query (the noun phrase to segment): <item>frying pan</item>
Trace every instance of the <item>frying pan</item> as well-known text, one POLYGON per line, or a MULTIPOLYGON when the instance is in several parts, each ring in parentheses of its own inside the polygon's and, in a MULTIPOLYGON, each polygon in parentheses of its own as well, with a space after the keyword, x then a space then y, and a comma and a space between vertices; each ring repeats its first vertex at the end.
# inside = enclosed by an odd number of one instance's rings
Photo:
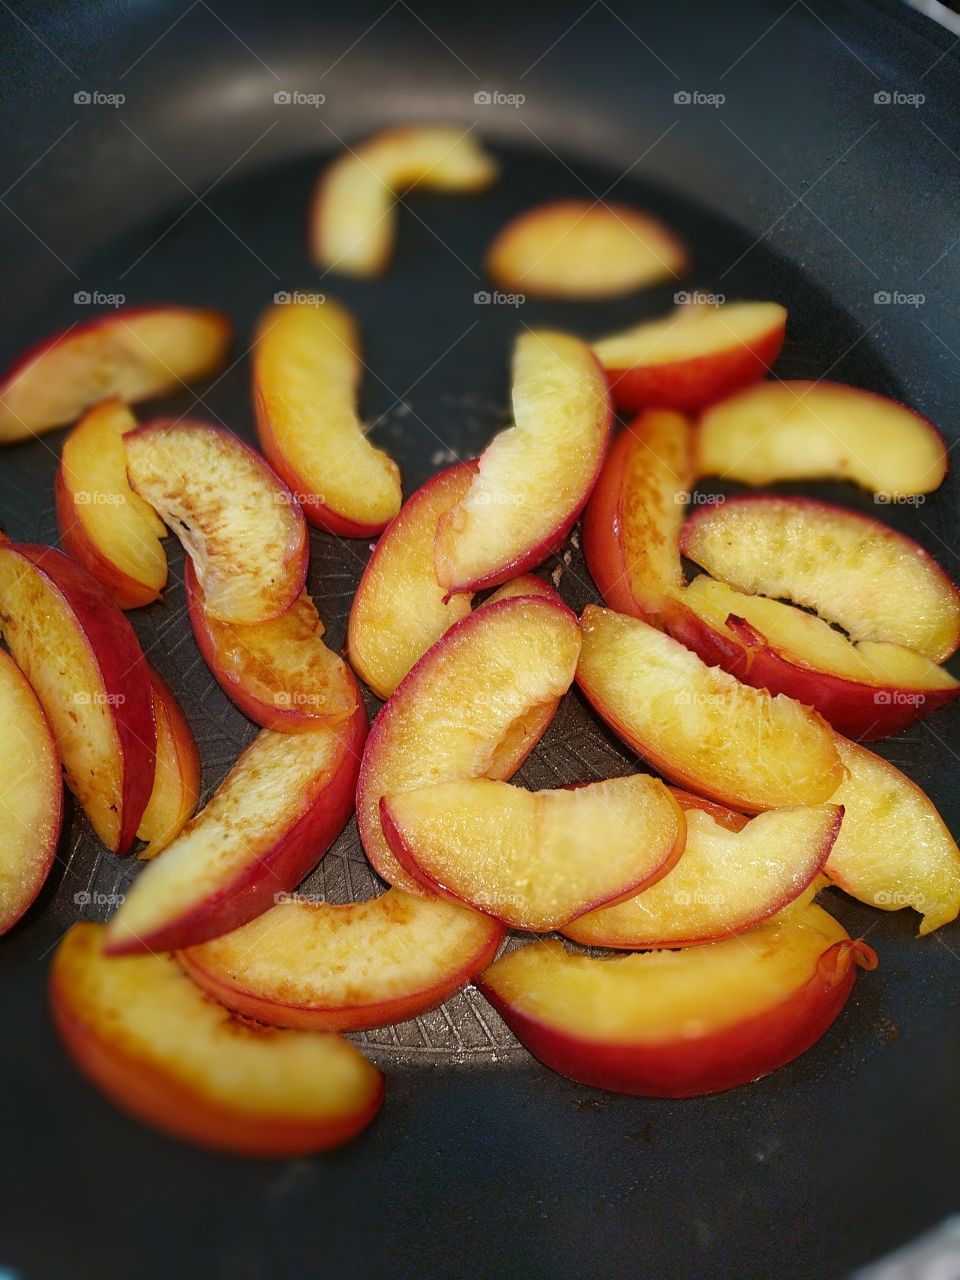
MULTIPOLYGON (((255 314, 280 289, 329 289, 359 313, 370 367, 361 409, 402 464, 407 493, 450 456, 474 454, 506 419, 508 350, 519 325, 549 324, 592 335, 666 308, 674 287, 607 304, 476 305, 484 246, 511 213, 552 195, 608 195, 654 209, 694 246, 695 265, 683 287, 785 301, 792 315, 780 376, 829 376, 900 397, 931 417, 955 445, 960 421, 959 64, 949 33, 891 0, 614 3, 351 4, 94 1, 2 4, 2 358, 98 309, 73 298, 83 292, 221 305, 238 326, 237 365, 213 384, 162 402, 165 411, 217 418, 251 438, 245 352, 255 314), (402 208, 396 263, 381 283, 323 280, 305 257, 302 219, 312 179, 326 155, 374 127, 411 118, 475 123, 504 161, 503 182, 476 200, 415 194, 402 208), (290 91, 325 95, 322 108, 273 100, 290 91), (493 91, 525 97, 521 106, 474 98, 493 91), (875 301, 882 294, 924 294, 923 303, 875 301), (682 94, 724 95, 721 106, 683 101, 682 94)), ((76 917, 103 917, 136 868, 99 852, 88 828, 71 808, 56 870, 40 901, 1 948, 0 1265, 27 1279, 197 1276, 249 1280, 312 1276, 417 1278, 842 1277, 943 1219, 960 1199, 960 927, 917 942, 912 912, 880 915, 829 890, 826 902, 852 932, 867 932, 881 959, 830 1033, 800 1060, 753 1086, 684 1102, 623 1098, 571 1084, 531 1061, 472 990, 418 1023, 361 1038, 388 1075, 388 1099, 375 1126, 344 1151, 286 1164, 221 1158, 168 1141, 119 1115, 70 1068, 52 1034, 43 990, 51 948, 76 917)), ((189 637, 175 547, 168 599, 132 616, 150 658, 179 693, 199 740, 208 795, 253 732, 210 679, 189 637)), ((520 781, 540 787, 629 771, 636 764, 572 693, 520 781)), ((4 451, 0 464, 0 518, 14 538, 55 541, 51 484, 63 433, 4 451)), ((956 706, 879 747, 928 791, 955 832, 960 828, 956 706)), ((314 533, 310 587, 338 645, 367 546, 314 533)), ((926 505, 883 510, 956 572, 959 489, 954 472, 926 505)), ((351 824, 309 883, 335 900, 376 892, 351 824)), ((578 548, 571 548, 560 587, 574 608, 596 598, 578 548)), ((843 490, 842 501, 873 511, 869 497, 843 490)))

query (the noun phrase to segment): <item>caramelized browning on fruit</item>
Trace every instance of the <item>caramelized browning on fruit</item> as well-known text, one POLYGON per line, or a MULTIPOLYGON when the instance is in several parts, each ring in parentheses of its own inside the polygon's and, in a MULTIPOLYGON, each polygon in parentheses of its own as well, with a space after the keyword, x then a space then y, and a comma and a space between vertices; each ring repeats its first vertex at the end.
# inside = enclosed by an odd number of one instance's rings
POLYGON ((815 713, 788 698, 745 686, 719 668, 707 667, 694 653, 641 621, 588 605, 582 617, 583 647, 578 668, 578 681, 597 711, 639 753, 672 780, 728 805, 752 811, 828 800, 843 775, 830 727, 815 713))
POLYGON ((201 422, 158 420, 124 436, 131 485, 145 498, 180 540, 192 560, 210 616, 228 622, 256 622, 279 616, 302 591, 308 550, 301 509, 263 460, 234 435, 201 422))
POLYGON ((301 900, 285 901, 236 931, 179 954, 191 976, 224 1005, 273 1025, 330 1030, 355 1030, 382 1026, 414 1017, 436 1006, 490 964, 503 937, 503 928, 486 916, 441 898, 425 899, 391 889, 374 900, 339 905, 301 900))

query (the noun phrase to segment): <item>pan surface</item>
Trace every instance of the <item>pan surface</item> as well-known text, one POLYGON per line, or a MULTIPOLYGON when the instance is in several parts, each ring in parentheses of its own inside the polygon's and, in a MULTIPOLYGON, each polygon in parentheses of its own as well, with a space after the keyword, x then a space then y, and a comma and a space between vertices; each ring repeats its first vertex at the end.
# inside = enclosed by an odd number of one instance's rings
MULTIPOLYGON (((792 316, 780 377, 830 377, 906 399, 958 441, 960 264, 958 64, 947 33, 891 4, 680 6, 486 6, 476 20, 427 6, 219 6, 182 1, 149 5, 20 5, 3 15, 4 316, 0 352, 5 362, 32 341, 103 309, 81 295, 124 295, 127 304, 163 299, 223 307, 236 325, 235 364, 220 378, 155 406, 220 421, 252 440, 246 351, 257 313, 280 291, 320 291, 344 300, 358 315, 365 342, 364 415, 402 466, 405 494, 454 458, 473 456, 508 418, 508 354, 518 329, 548 325, 592 336, 669 308, 678 289, 782 300, 792 316), (414 195, 403 203, 394 267, 376 284, 322 278, 306 259, 302 221, 312 181, 326 156, 372 127, 413 118, 475 122, 504 163, 501 183, 479 198, 414 195), (674 285, 606 304, 484 303, 483 250, 510 215, 542 199, 591 193, 656 211, 693 246, 694 269, 674 285), (274 99, 294 92, 325 95, 320 107, 274 99), (526 101, 486 104, 495 91, 526 101)), ((829 890, 821 900, 853 933, 868 933, 880 959, 829 1034, 802 1059, 753 1086, 685 1102, 622 1098, 571 1084, 535 1064, 472 989, 416 1023, 357 1037, 388 1075, 387 1101, 378 1122, 352 1146, 324 1158, 276 1164, 223 1159, 167 1141, 121 1117, 73 1072, 55 1041, 43 995, 50 950, 75 918, 104 918, 137 867, 104 854, 71 805, 56 869, 40 901, 1 947, 0 1006, 4 1014, 0 1263, 25 1280, 67 1277, 495 1277, 840 1277, 940 1220, 960 1197, 959 925, 918 943, 913 913, 878 914, 829 890)), ((185 613, 178 548, 169 545, 172 585, 164 602, 131 615, 149 658, 182 699, 201 749, 206 797, 254 732, 216 686, 195 649, 185 613)), ((535 788, 629 772, 637 763, 572 693, 518 780, 535 788)), ((52 486, 62 431, 0 456, 0 521, 16 539, 56 541, 52 486)), ((878 747, 929 792, 955 833, 960 829, 956 707, 878 747)), ((313 533, 309 587, 337 646, 369 544, 313 533)), ((884 507, 881 516, 915 536, 957 576, 958 484, 954 475, 924 505, 884 507)), ((338 901, 378 892, 351 823, 305 887, 338 901)), ((577 544, 544 567, 576 610, 597 597, 577 544)), ((825 485, 798 487, 877 513, 869 496, 825 485)))

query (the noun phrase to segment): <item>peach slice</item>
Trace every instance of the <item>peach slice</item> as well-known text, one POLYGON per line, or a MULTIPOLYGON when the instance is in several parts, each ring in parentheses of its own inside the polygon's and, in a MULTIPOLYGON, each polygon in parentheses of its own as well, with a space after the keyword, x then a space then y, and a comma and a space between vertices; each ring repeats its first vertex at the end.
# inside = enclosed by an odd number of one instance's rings
POLYGON ((569 199, 550 201, 519 214, 502 229, 489 250, 486 265, 491 278, 505 289, 535 296, 553 298, 605 298, 624 294, 677 276, 688 267, 687 251, 674 234, 653 216, 626 205, 587 200, 569 199))
POLYGON ((201 764, 195 738, 176 697, 155 671, 151 670, 154 715, 157 733, 156 763, 152 790, 137 832, 137 837, 148 844, 139 855, 143 859, 153 858, 177 836, 195 812, 199 798, 201 778, 201 764))
POLYGON ((374 900, 339 905, 294 899, 279 904, 257 919, 227 935, 178 953, 188 974, 211 996, 237 1013, 271 1025, 318 1031, 353 1031, 386 1026, 418 1016, 438 1006, 491 963, 505 934, 501 925, 486 916, 441 898, 425 899, 392 888, 374 900))
POLYGON ((211 617, 226 622, 254 623, 280 616, 296 599, 304 587, 309 551, 306 528, 300 507, 284 485, 256 453, 231 433, 199 421, 159 419, 124 436, 130 483, 177 536, 192 561, 205 595, 205 607, 211 617))
POLYGON ((914 650, 937 663, 950 656, 960 643, 960 592, 933 558, 915 540, 857 512, 816 500, 768 495, 747 495, 697 511, 683 529, 682 552, 714 577, 745 592, 787 600, 814 610, 829 622, 840 625, 853 640, 892 643, 914 650))
POLYGON ((553 930, 602 905, 623 900, 668 873, 684 849, 685 824, 679 804, 659 779, 638 774, 567 789, 530 792, 507 783, 478 778, 445 782, 380 799, 381 822, 392 851, 405 868, 431 890, 436 889, 489 914, 511 928, 543 932, 553 930))
POLYGON ((55 501, 61 545, 110 591, 120 608, 130 610, 158 599, 167 579, 167 557, 160 540, 166 536, 166 528, 153 510, 128 484, 123 436, 136 428, 137 421, 122 401, 106 400, 89 411, 66 438, 55 480, 55 501))
POLYGON ((843 890, 863 902, 888 911, 910 906, 923 915, 919 930, 921 937, 956 919, 960 911, 960 851, 932 802, 918 786, 886 760, 838 735, 837 747, 847 775, 832 799, 845 807, 845 817, 839 835, 824 869, 828 877, 843 890))
POLYGON ((350 816, 366 722, 366 712, 360 703, 351 719, 338 726, 323 726, 298 734, 281 734, 263 729, 241 755, 205 807, 187 824, 176 839, 143 870, 107 927, 106 948, 113 955, 184 948, 231 931, 266 911, 284 893, 294 888, 317 864, 350 816))
POLYGON ((800 896, 820 873, 841 828, 842 808, 832 804, 772 810, 754 817, 737 833, 728 829, 708 812, 692 806, 686 811, 687 835, 682 857, 665 877, 628 900, 584 915, 563 929, 570 938, 584 945, 631 949, 673 947, 709 942, 742 932, 777 913, 800 896))
MULTIPOLYGON (((434 476, 411 497, 380 538, 365 569, 352 604, 347 635, 347 650, 354 669, 378 696, 386 700, 420 657, 456 622, 470 613, 472 593, 457 593, 444 602, 444 592, 437 582, 432 556, 438 518, 466 494, 473 474, 470 464, 460 464, 434 476)), ((483 602, 488 604, 509 596, 535 594, 560 599, 547 583, 531 574, 524 574, 503 585, 483 602)))
POLYGON ((0 543, 0 630, 12 654, 32 686, 53 730, 67 781, 100 839, 113 853, 126 854, 134 839, 154 784, 156 733, 149 669, 133 629, 103 587, 78 564, 56 549, 33 544, 0 543))
POLYGON ((242 1021, 210 999, 185 975, 174 957, 151 955, 115 959, 103 954, 103 926, 88 922, 75 924, 58 947, 50 970, 49 993, 53 1021, 69 1054, 80 1071, 123 1111, 168 1135, 217 1151, 260 1157, 297 1157, 343 1144, 367 1126, 378 1111, 383 1095, 383 1077, 351 1044, 338 1036, 269 1028, 242 1021))
POLYGON ((366 854, 377 873, 394 886, 422 895, 423 888, 398 862, 389 847, 381 825, 379 807, 382 795, 395 795, 436 782, 481 776, 505 781, 518 769, 546 728, 559 701, 572 682, 580 647, 580 636, 575 615, 560 601, 520 596, 488 605, 455 624, 415 665, 378 716, 370 732, 360 772, 356 803, 359 832, 366 854))
POLYGON ((821 618, 778 600, 745 594, 701 574, 678 597, 680 607, 668 618, 669 631, 710 665, 719 665, 745 683, 789 696, 818 710, 838 731, 858 739, 884 738, 958 698, 960 684, 949 673, 918 653, 894 644, 863 641, 855 644, 821 618))
POLYGON ((253 385, 258 434, 264 454, 296 496, 311 523, 327 531, 349 537, 369 537, 381 531, 397 514, 401 505, 400 473, 395 461, 368 441, 356 412, 357 391, 363 369, 357 328, 351 313, 330 298, 320 305, 305 303, 276 304, 264 312, 258 324, 253 353, 253 385))
POLYGON ((502 957, 475 982, 521 1042, 546 1066, 584 1085, 640 1096, 687 1097, 720 1091, 752 1081, 796 1058, 820 1038, 836 1018, 852 990, 856 966, 875 968, 876 956, 864 942, 851 940, 839 923, 815 905, 785 911, 750 932, 717 943, 674 951, 653 951, 605 960, 568 952, 557 940, 535 943, 502 957))
POLYGON ((479 458, 467 495, 439 518, 434 553, 437 580, 449 595, 496 585, 536 565, 559 547, 583 508, 601 468, 610 433, 611 415, 605 377, 587 345, 560 333, 526 331, 516 342, 513 366, 514 426, 498 434, 479 458))
POLYGON ((207 665, 225 693, 243 713, 260 726, 282 732, 297 732, 311 729, 325 722, 335 723, 352 715, 360 696, 353 673, 344 661, 323 643, 324 627, 312 599, 305 590, 279 618, 259 623, 233 625, 210 618, 193 565, 188 561, 185 570, 186 598, 194 636, 207 665))
POLYGON ((817 479, 846 480, 891 498, 930 492, 941 484, 947 469, 946 449, 939 431, 921 415, 881 395, 829 381, 776 381, 754 384, 709 408, 702 417, 698 436, 698 470, 700 475, 713 475, 755 486, 794 480, 817 479))
POLYGON ((116 311, 77 325, 30 348, 0 379, 0 444, 13 443, 72 422, 93 405, 112 396, 131 404, 178 390, 184 383, 208 377, 224 360, 230 338, 230 324, 221 313, 174 305, 116 311))
POLYGON ((463 462, 432 477, 411 496, 381 535, 365 568, 351 606, 346 648, 355 671, 380 698, 388 698, 416 661, 453 624, 470 613, 472 593, 454 594, 447 599, 435 576, 433 553, 438 518, 465 498, 473 478, 473 466, 463 462))
POLYGON ((6 933, 18 921, 40 892, 55 858, 62 822, 62 783, 59 757, 50 724, 28 681, 7 653, 0 649, 0 715, 4 729, 0 745, 0 934, 6 933))
POLYGON ((614 402, 622 412, 636 412, 651 406, 691 412, 764 376, 780 353, 785 337, 787 310, 777 303, 748 302, 725 304, 719 307, 682 305, 665 318, 644 323, 594 342, 592 348, 609 375, 614 402))
POLYGON ((689 492, 696 479, 693 467, 691 429, 686 418, 667 410, 648 410, 625 428, 612 446, 583 518, 583 542, 588 568, 607 605, 621 612, 640 617, 659 626, 673 608, 675 595, 685 583, 680 557, 680 540, 689 492))
POLYGON ((710 667, 683 645, 639 620, 588 605, 581 619, 583 642, 577 673, 578 682, 596 711, 630 747, 672 781, 728 806, 748 811, 816 804, 830 799, 844 775, 831 730, 817 713, 788 698, 745 686, 720 668, 710 667))
POLYGON ((414 187, 449 193, 473 193, 487 188, 497 176, 498 167, 470 133, 451 126, 414 125, 384 130, 336 158, 318 179, 309 216, 308 234, 310 257, 319 266, 362 278, 381 274, 389 263, 396 235, 394 206, 397 194, 414 187))

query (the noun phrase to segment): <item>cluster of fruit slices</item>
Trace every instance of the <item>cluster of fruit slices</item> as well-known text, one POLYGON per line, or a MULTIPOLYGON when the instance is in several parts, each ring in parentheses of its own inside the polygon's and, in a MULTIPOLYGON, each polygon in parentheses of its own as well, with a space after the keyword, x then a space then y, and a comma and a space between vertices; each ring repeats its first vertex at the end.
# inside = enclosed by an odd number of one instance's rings
MULTIPOLYGON (((106 849, 124 855, 139 837, 149 862, 108 924, 76 923, 60 945, 51 968, 51 1007, 63 1040, 80 1067, 124 1108, 171 1133, 220 1149, 281 1156, 345 1142, 373 1119, 383 1095, 383 1077, 340 1033, 378 1027, 425 1013, 472 979, 535 1056, 573 1080, 634 1094, 686 1096, 739 1085, 791 1060, 825 1032, 874 954, 812 901, 827 881, 881 908, 915 907, 925 934, 960 914, 960 853, 928 797, 898 770, 849 738, 880 738, 955 698, 960 685, 939 666, 960 641, 960 595, 941 569, 910 539, 847 509, 760 493, 690 509, 695 482, 715 474, 753 485, 812 478, 843 479, 891 496, 931 492, 945 476, 944 444, 926 420, 885 398, 833 384, 762 380, 784 342, 785 309, 769 302, 692 307, 591 344, 559 332, 523 332, 513 357, 513 422, 476 458, 437 474, 402 506, 398 466, 366 439, 355 405, 363 365, 354 318, 334 301, 274 305, 262 316, 253 348, 253 395, 262 456, 222 429, 179 418, 138 424, 128 406, 216 369, 230 341, 222 316, 178 307, 119 312, 35 349, 0 383, 0 439, 7 444, 71 422, 55 483, 62 550, 0 541, 0 695, 4 724, 0 776, 17 801, 0 836, 0 928, 9 929, 36 896, 55 855, 62 814, 61 773, 106 849), (166 532, 186 549, 186 598, 196 642, 217 682, 260 731, 200 812, 197 745, 174 695, 151 670, 122 611, 157 601, 166 583, 166 532), (508 782, 542 736, 574 679, 602 719, 663 778, 643 773, 534 793, 508 782), (379 537, 351 606, 346 661, 323 643, 324 626, 306 589, 308 522, 343 537, 379 537), (391 888, 374 900, 339 906, 290 896, 355 811, 368 861, 391 888), (532 570, 560 547, 583 510, 586 562, 607 605, 576 615, 532 570), (495 958, 508 929, 566 936, 532 942, 495 958), (354 672, 386 703, 370 731, 354 672), (636 416, 609 447, 613 407, 636 416), (681 557, 707 571, 688 583, 681 557)), ((446 128, 386 132, 329 166, 311 211, 311 250, 317 263, 366 276, 385 269, 393 235, 394 192, 419 183, 457 192, 486 186, 496 169, 473 139, 446 128)), ((497 237, 487 265, 505 287, 557 297, 603 297, 682 270, 686 251, 665 228, 636 210, 566 201, 521 215, 497 237)))

